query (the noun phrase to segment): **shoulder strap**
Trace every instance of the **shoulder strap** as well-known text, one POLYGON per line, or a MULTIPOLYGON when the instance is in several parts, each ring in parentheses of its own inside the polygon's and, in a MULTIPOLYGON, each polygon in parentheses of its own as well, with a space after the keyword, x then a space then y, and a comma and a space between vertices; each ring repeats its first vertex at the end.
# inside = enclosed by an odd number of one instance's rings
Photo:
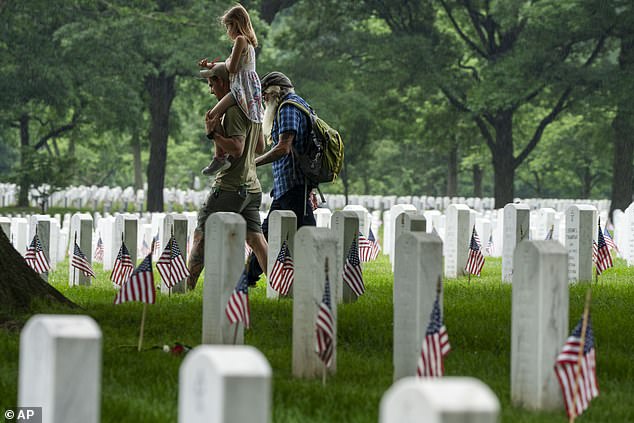
POLYGON ((287 104, 290 104, 298 108, 310 118, 312 117, 313 113, 300 103, 294 100, 288 99, 283 101, 282 101, 278 107, 277 111, 277 115, 276 119, 277 119, 279 123, 279 116, 281 107, 287 104))

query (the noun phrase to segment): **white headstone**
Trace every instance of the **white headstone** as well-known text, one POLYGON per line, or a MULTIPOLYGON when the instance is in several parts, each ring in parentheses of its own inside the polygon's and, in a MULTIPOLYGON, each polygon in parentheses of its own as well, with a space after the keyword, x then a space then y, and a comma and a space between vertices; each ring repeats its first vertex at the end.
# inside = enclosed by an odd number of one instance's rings
MULTIPOLYGON (((85 213, 75 213, 71 219, 71 227, 69 247, 69 257, 72 257, 74 249, 75 240, 89 263, 92 263, 92 238, 93 234, 92 227, 93 222, 91 214, 85 213)), ((86 286, 91 286, 91 277, 86 275, 72 265, 72 258, 69 262, 69 286, 75 286, 79 285, 86 286)))
MULTIPOLYGON (((165 242, 162 247, 163 251, 166 247, 168 241, 173 234, 185 262, 187 264, 187 252, 186 248, 187 242, 187 219, 184 215, 176 213, 171 213, 166 215, 163 221, 163 232, 165 235, 165 242)), ((161 278, 160 290, 164 293, 186 293, 185 279, 183 279, 170 289, 161 278)))
POLYGON ((502 282, 511 282, 513 273, 514 261, 513 259, 516 246, 523 240, 529 240, 530 212, 529 205, 523 204, 510 203, 504 206, 503 237, 502 266, 502 282))
POLYGON ((330 229, 305 226, 298 230, 295 239, 296 254, 294 263, 295 267, 294 296, 293 303, 292 374, 297 377, 309 378, 321 376, 324 366, 315 352, 316 333, 315 329, 318 307, 322 300, 327 274, 329 280, 332 300, 331 305, 334 322, 334 350, 331 367, 328 372, 335 373, 337 363, 337 302, 339 287, 333 281, 337 280, 337 270, 334 265, 337 261, 337 240, 334 233, 330 229), (325 271, 326 260, 328 264, 328 275, 325 271))
POLYGON ((100 328, 91 317, 76 315, 36 315, 29 319, 21 332, 18 393, 18 406, 23 407, 42 407, 43 414, 42 423, 96 423, 100 422, 102 336, 100 328))
POLYGON ((237 332, 235 325, 231 324, 225 314, 226 306, 230 297, 238 282, 244 268, 244 246, 246 235, 246 223, 242 216, 236 213, 220 212, 209 215, 205 225, 203 306, 202 339, 202 344, 230 344, 234 343, 243 344, 244 329, 242 323, 238 324, 237 332))
POLYGON ((202 345, 190 351, 184 359, 179 372, 179 423, 232 423, 236 422, 267 423, 271 421, 271 409, 272 395, 271 382, 272 370, 265 356, 258 350, 249 346, 212 346, 202 345))
POLYGON ((379 423, 495 423, 499 422, 500 404, 494 392, 485 384, 477 379, 469 377, 446 377, 435 379, 419 379, 411 377, 396 382, 383 396, 381 401, 379 423))
MULTIPOLYGON (((436 296, 438 285, 441 281, 442 269, 442 242, 438 236, 421 232, 405 232, 396 239, 393 299, 394 309, 393 350, 394 380, 416 375, 417 362, 436 296)), ((442 292, 439 301, 442 310, 442 292)))
MULTIPOLYGON (((284 241, 286 240, 291 257, 294 257, 294 239, 297 228, 297 217, 293 211, 287 210, 273 210, 270 214, 268 222, 268 247, 267 268, 268 274, 266 279, 270 280, 269 277, 281 248, 284 241)), ((277 299, 279 296, 278 292, 273 289, 270 283, 267 283, 267 298, 277 299)))
POLYGON ((466 205, 458 204, 452 204, 448 206, 446 214, 444 246, 445 262, 444 260, 446 278, 456 278, 465 274, 465 267, 467 262, 469 246, 472 228, 470 223, 471 219, 470 209, 466 205))
MULTIPOLYGON (((342 277, 343 271, 343 267, 356 235, 358 241, 359 221, 357 213, 353 211, 335 211, 332 216, 331 221, 331 229, 336 234, 337 240, 337 263, 336 261, 337 277, 336 281, 338 296, 333 295, 333 299, 336 299, 338 303, 345 302, 347 303, 356 301, 357 297, 350 287, 344 282, 342 277)), ((335 283, 332 279, 331 284, 335 283)))
POLYGON ((352 205, 347 205, 342 209, 345 211, 352 211, 356 213, 359 221, 359 230, 364 236, 369 237, 369 231, 371 223, 371 217, 368 211, 364 206, 351 204, 352 205))
POLYGON ((24 257, 27 248, 30 243, 32 238, 28 240, 29 232, 28 227, 29 225, 27 219, 18 217, 16 218, 12 218, 11 235, 9 238, 13 245, 16 250, 24 257))
POLYGON ((592 281, 593 273, 592 250, 593 238, 597 236, 597 228, 596 224, 597 216, 597 212, 595 207, 588 205, 571 205, 566 212, 566 247, 568 254, 568 278, 570 282, 585 281, 592 281))
POLYGON ((515 265, 512 281, 512 322, 511 345, 511 392, 512 402, 516 405, 536 410, 559 409, 563 404, 560 390, 553 367, 558 354, 566 340, 568 329, 568 308, 569 302, 567 266, 567 254, 562 245, 555 241, 523 241, 517 246, 514 259, 515 265))
MULTIPOLYGON (((30 244, 37 230, 38 238, 40 239, 43 251, 50 265, 51 262, 50 233, 51 224, 49 215, 31 215, 29 219, 29 232, 28 243, 30 244)), ((48 280, 48 272, 45 272, 39 275, 46 281, 48 280)))
POLYGON ((410 204, 398 204, 391 207, 390 210, 388 221, 384 219, 386 226, 384 232, 384 243, 388 245, 386 246, 384 252, 389 255, 391 261, 393 261, 394 248, 395 244, 396 234, 395 232, 396 220, 402 212, 408 212, 412 214, 416 214, 417 212, 416 208, 410 204))
POLYGON ((318 227, 329 228, 331 220, 332 213, 330 209, 324 208, 319 208, 315 210, 314 209, 313 213, 316 220, 316 226, 318 227))

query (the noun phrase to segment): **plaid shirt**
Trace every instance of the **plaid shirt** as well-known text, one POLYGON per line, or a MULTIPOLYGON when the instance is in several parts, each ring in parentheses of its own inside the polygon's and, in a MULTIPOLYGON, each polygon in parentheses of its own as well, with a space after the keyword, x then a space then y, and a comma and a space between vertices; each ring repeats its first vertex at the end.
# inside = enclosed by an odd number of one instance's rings
MULTIPOLYGON (((293 105, 288 104, 281 107, 278 112, 279 116, 279 123, 277 117, 274 122, 271 133, 274 146, 278 144, 280 134, 286 132, 291 132, 296 135, 292 143, 298 153, 302 153, 310 132, 310 123, 307 117, 303 112, 293 105)), ((273 189, 271 193, 272 198, 277 199, 296 186, 304 184, 304 178, 298 167, 294 166, 294 160, 291 152, 289 154, 277 160, 272 163, 273 175, 273 189)), ((310 109, 308 103, 296 94, 292 93, 282 99, 280 103, 288 99, 295 101, 310 109)))

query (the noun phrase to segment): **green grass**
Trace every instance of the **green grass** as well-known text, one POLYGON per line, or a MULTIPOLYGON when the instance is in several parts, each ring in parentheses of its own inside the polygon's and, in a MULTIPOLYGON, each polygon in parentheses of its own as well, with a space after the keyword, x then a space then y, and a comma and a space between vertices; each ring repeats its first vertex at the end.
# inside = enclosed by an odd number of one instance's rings
MULTIPOLYGON (((368 292, 356 303, 339 306, 337 372, 324 388, 319 380, 295 380, 291 374, 291 341, 292 300, 267 301, 263 279, 250 295, 253 327, 246 335, 246 343, 255 346, 265 354, 273 369, 273 422, 377 422, 380 398, 392 383, 392 274, 386 256, 367 265, 364 272, 368 292)), ((90 287, 67 287, 68 263, 64 261, 50 277, 50 282, 83 309, 72 312, 90 315, 100 324, 103 335, 102 422, 175 422, 177 418, 178 372, 182 359, 150 347, 179 342, 194 346, 200 344, 202 317, 202 283, 195 291, 183 295, 159 296, 156 304, 148 308, 144 346, 148 349, 138 354, 136 347, 142 304, 113 305, 114 291, 105 272, 97 266, 98 280, 90 287)), ((469 375, 481 379, 494 390, 502 403, 502 422, 564 422, 565 412, 533 412, 513 407, 510 403, 510 373, 511 285, 500 283, 501 263, 499 259, 488 259, 481 278, 449 280, 445 283, 444 312, 452 349, 445 362, 447 375, 469 375)), ((634 422, 634 356, 631 329, 634 325, 634 268, 628 268, 619 260, 616 268, 605 272, 599 285, 593 285, 592 315, 597 347, 597 372, 601 392, 578 422, 634 422)), ((0 408, 15 406, 17 401, 19 325, 5 325, 0 331, 0 408)), ((570 286, 570 329, 575 324, 582 312, 587 284, 570 286)), ((70 312, 41 307, 40 312, 70 312)), ((20 325, 30 316, 15 316, 20 325)))

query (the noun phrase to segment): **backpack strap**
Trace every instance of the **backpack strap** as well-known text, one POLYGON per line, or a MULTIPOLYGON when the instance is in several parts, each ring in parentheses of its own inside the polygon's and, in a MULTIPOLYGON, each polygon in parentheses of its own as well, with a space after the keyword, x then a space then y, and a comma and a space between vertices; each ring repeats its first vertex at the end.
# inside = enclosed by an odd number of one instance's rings
MULTIPOLYGON (((294 106, 304 113, 308 117, 309 121, 309 132, 312 131, 312 127, 314 120, 314 112, 311 107, 310 110, 296 100, 288 99, 281 102, 277 108, 276 119, 278 123, 278 130, 279 128, 279 124, 280 110, 284 105, 289 104, 294 106)), ((296 150, 295 146, 291 145, 292 153, 291 155, 293 163, 293 172, 297 174, 297 170, 295 166, 295 156, 298 154, 296 150)), ((306 184, 306 180, 304 175, 305 186, 306 184)), ((306 186, 305 189, 306 192, 306 186)))

